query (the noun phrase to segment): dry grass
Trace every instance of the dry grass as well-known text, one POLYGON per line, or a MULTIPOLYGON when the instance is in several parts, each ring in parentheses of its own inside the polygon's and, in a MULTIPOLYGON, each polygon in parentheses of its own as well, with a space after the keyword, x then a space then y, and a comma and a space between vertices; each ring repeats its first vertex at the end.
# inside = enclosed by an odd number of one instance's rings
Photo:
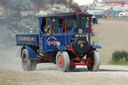
POLYGON ((101 60, 102 64, 108 64, 109 62, 110 60, 111 62, 112 53, 115 51, 119 50, 123 50, 128 51, 127 45, 128 41, 128 21, 126 20, 117 20, 119 21, 112 19, 114 20, 109 20, 108 18, 107 20, 101 19, 103 20, 99 20, 99 24, 94 26, 93 28, 95 29, 96 40, 98 40, 98 44, 100 44, 103 48, 100 50, 99 51, 101 56, 101 60))

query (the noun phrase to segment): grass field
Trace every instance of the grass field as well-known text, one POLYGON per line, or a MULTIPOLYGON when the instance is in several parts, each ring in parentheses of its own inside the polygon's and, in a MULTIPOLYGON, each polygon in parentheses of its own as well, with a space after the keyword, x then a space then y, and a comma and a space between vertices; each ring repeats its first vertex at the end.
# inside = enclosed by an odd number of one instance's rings
POLYGON ((128 61, 120 61, 114 62, 115 61, 111 62, 111 64, 116 65, 128 65, 128 61))

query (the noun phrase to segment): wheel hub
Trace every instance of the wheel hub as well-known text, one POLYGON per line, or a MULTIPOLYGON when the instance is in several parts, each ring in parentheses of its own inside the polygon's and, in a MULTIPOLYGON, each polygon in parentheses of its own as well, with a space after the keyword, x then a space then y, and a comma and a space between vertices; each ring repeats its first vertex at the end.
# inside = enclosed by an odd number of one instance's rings
POLYGON ((62 56, 59 56, 58 61, 58 65, 61 67, 63 67, 63 60, 62 56))
POLYGON ((27 58, 25 56, 24 60, 25 64, 27 62, 27 58))
POLYGON ((89 58, 88 61, 88 67, 90 67, 91 68, 94 63, 94 59, 93 58, 89 58))

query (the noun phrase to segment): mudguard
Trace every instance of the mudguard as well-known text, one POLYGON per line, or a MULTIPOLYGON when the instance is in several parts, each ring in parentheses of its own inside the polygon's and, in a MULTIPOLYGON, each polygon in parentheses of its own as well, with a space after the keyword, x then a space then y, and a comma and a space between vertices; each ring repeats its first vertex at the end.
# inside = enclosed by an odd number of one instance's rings
POLYGON ((99 46, 95 46, 93 45, 91 46, 95 49, 101 49, 103 47, 99 46))
POLYGON ((61 46, 57 46, 56 50, 53 52, 52 59, 51 59, 54 64, 56 64, 56 55, 58 51, 64 51, 68 49, 63 45, 61 46))
POLYGON ((67 50, 68 49, 64 46, 59 46, 61 47, 57 47, 58 50, 63 51, 67 50))
POLYGON ((27 46, 24 47, 26 48, 28 52, 28 56, 29 60, 37 60, 38 58, 38 56, 36 52, 31 48, 27 46))

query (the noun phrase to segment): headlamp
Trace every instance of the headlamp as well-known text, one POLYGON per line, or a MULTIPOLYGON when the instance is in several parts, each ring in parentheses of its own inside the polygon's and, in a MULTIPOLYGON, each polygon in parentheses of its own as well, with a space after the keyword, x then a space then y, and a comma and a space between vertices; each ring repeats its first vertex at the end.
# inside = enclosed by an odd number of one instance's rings
POLYGON ((83 29, 78 29, 78 33, 81 34, 83 33, 83 29))

